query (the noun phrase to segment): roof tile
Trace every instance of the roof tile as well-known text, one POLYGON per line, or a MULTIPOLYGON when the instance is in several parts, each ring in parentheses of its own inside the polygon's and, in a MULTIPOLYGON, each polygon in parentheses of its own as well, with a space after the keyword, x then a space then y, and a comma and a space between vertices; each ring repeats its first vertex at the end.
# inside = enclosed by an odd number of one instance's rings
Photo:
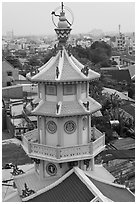
POLYGON ((81 181, 75 173, 72 173, 71 175, 64 180, 59 184, 51 189, 41 194, 36 197, 33 198, 26 202, 89 202, 95 197, 82 181, 81 181))

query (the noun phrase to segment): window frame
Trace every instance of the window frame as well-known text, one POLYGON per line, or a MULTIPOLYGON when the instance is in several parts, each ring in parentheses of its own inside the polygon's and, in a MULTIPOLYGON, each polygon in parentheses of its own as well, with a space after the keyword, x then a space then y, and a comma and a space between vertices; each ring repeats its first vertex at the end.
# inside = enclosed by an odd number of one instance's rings
POLYGON ((64 84, 63 87, 63 96, 74 95, 76 95, 76 85, 74 84, 64 84), (68 89, 66 87, 68 86, 72 86, 73 88, 72 87, 72 92, 70 93, 66 91, 68 89))
POLYGON ((45 94, 48 95, 53 96, 57 96, 57 86, 55 85, 51 85, 47 84, 49 85, 45 85, 45 94), (50 86, 54 86, 55 87, 54 91, 56 92, 52 93, 48 92, 48 87, 50 86))
POLYGON ((13 75, 12 71, 7 71, 7 76, 13 76, 13 75))

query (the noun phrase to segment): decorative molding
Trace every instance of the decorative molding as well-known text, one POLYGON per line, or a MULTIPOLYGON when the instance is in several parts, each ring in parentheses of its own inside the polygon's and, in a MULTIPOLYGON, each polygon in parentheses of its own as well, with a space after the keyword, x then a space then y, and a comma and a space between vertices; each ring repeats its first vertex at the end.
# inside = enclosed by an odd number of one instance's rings
POLYGON ((48 121, 46 125, 46 128, 49 133, 54 134, 57 130, 57 126, 55 122, 53 121, 48 121))
POLYGON ((76 128, 76 123, 74 121, 70 120, 71 121, 67 121, 64 125, 64 129, 67 134, 71 134, 75 132, 76 128))

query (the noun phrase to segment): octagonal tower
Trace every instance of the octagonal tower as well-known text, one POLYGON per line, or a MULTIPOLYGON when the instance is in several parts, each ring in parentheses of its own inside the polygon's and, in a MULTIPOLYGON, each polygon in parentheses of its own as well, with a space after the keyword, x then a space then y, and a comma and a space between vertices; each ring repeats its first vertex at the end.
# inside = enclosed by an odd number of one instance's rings
POLYGON ((66 19, 64 10, 62 5, 60 15, 56 15, 54 11, 51 15, 59 16, 59 20, 57 28, 55 29, 59 42, 54 51, 54 56, 34 73, 32 72, 27 75, 27 78, 32 82, 38 84, 38 103, 35 107, 35 102, 27 107, 27 109, 31 109, 31 114, 37 116, 38 129, 26 133, 22 138, 24 147, 29 156, 35 161, 35 169, 41 178, 52 176, 62 176, 67 171, 74 166, 77 166, 82 169, 89 168, 94 170, 94 157, 104 149, 105 145, 105 135, 98 131, 95 127, 91 127, 91 115, 101 109, 101 105, 89 96, 89 83, 99 78, 99 74, 93 71, 86 66, 82 65, 71 53, 70 45, 66 44, 71 30, 71 23, 66 19))

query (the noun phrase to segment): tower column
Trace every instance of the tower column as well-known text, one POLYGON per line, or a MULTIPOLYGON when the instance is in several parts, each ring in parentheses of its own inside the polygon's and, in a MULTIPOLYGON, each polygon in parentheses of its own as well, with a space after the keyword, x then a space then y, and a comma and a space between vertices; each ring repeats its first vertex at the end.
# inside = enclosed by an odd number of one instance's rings
POLYGON ((89 162, 89 166, 93 172, 94 168, 95 170, 94 158, 94 156, 89 162))
POLYGON ((40 122, 41 118, 40 117, 42 116, 38 116, 37 119, 37 121, 38 125, 37 123, 38 129, 38 139, 37 137, 39 143, 40 141, 40 122))
POLYGON ((46 98, 45 88, 45 84, 43 83, 41 83, 41 91, 42 99, 45 100, 46 98))
POLYGON ((41 97, 40 94, 40 83, 38 83, 38 97, 40 98, 41 97))
POLYGON ((41 119, 41 123, 42 137, 42 141, 41 142, 42 144, 46 144, 46 135, 45 122, 45 117, 42 117, 41 119))
POLYGON ((91 137, 91 115, 89 115, 88 118, 88 141, 90 141, 91 137))
POLYGON ((63 122, 61 118, 58 118, 58 144, 59 146, 63 146, 63 142, 64 144, 63 139, 63 129, 62 125, 63 127, 63 122))
POLYGON ((77 93, 76 91, 77 96, 77 100, 79 100, 81 97, 81 84, 79 84, 81 83, 77 84, 77 93))
POLYGON ((40 164, 39 168, 40 174, 40 178, 43 179, 44 177, 44 162, 45 161, 41 160, 39 166, 40 164))
POLYGON ((86 97, 90 96, 89 95, 89 82, 86 83, 87 87, 86 97))
POLYGON ((61 101, 63 101, 63 88, 61 84, 57 85, 57 90, 58 102, 61 101))
POLYGON ((78 144, 82 144, 82 128, 83 126, 82 121, 82 117, 78 116, 77 119, 77 138, 78 144))

